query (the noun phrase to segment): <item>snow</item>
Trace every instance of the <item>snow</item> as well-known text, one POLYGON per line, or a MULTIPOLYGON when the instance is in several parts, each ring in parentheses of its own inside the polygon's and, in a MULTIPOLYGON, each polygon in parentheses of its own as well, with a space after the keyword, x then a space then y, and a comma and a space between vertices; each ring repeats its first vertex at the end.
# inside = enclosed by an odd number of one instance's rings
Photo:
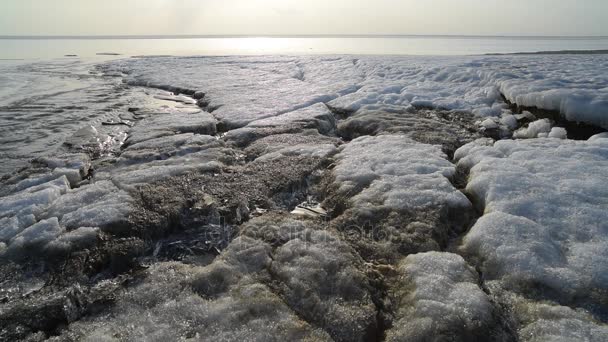
POLYGON ((538 56, 410 57, 349 56, 339 57, 262 57, 146 58, 117 61, 110 65, 109 70, 128 70, 127 83, 134 85, 142 85, 171 90, 190 89, 205 94, 203 100, 214 116, 229 128, 242 127, 253 121, 282 114, 323 102, 337 108, 354 111, 364 108, 371 110, 413 106, 472 112, 481 117, 501 115, 510 112, 502 99, 501 94, 514 104, 560 112, 567 120, 584 122, 608 128, 608 77, 596 71, 608 68, 608 57, 601 55, 560 55, 538 56))
POLYGON ((605 133, 600 133, 592 136, 587 140, 589 141, 594 141, 600 139, 607 139, 608 137, 608 132, 603 132, 605 133))
POLYGON ((422 209, 444 204, 455 207, 467 207, 471 205, 466 197, 452 186, 449 180, 454 176, 455 168, 446 158, 440 147, 418 143, 403 135, 382 135, 373 137, 368 136, 358 138, 343 146, 336 158, 337 164, 334 170, 335 182, 338 187, 338 193, 351 197, 352 207, 367 210, 375 206, 394 209, 422 209))
POLYGON ((196 90, 205 93, 203 100, 216 118, 230 129, 242 127, 253 121, 290 112, 322 102, 326 102, 346 93, 356 91, 355 80, 360 80, 362 75, 353 67, 352 60, 332 57, 319 57, 315 63, 303 63, 295 57, 227 57, 219 58, 207 57, 205 58, 184 58, 138 59, 115 62, 115 68, 131 70, 126 82, 133 85, 141 85, 170 90, 177 88, 196 90))
POLYGON ((549 138, 566 139, 567 137, 567 132, 565 128, 559 127, 553 127, 549 133, 548 136, 549 138))
POLYGON ((481 125, 482 127, 486 129, 497 129, 499 126, 494 119, 490 118, 486 119, 481 123, 481 125))
POLYGON ((519 139, 527 139, 540 137, 541 134, 547 134, 551 132, 552 126, 551 121, 547 119, 541 119, 536 121, 529 123, 527 127, 522 128, 514 132, 513 137, 519 139))
POLYGON ((486 281, 502 289, 516 293, 526 293, 532 289, 545 289, 551 299, 573 306, 597 310, 606 310, 608 304, 601 294, 608 290, 608 265, 604 262, 608 256, 608 213, 606 209, 608 201, 608 140, 577 141, 556 139, 500 140, 492 146, 488 144, 471 144, 456 152, 460 167, 467 168, 472 166, 466 191, 471 195, 484 214, 471 229, 463 240, 462 251, 476 258, 486 281))
POLYGON ((583 341, 598 342, 605 341, 608 337, 608 327, 604 324, 600 324, 591 317, 583 312, 576 311, 568 307, 540 303, 536 304, 522 305, 523 328, 519 331, 520 339, 524 341, 555 341, 559 342, 578 341, 583 341))
POLYGON ((334 207, 340 208, 341 215, 331 224, 349 234, 353 234, 353 242, 363 255, 382 260, 397 260, 401 255, 432 250, 438 250, 447 243, 448 236, 463 229, 472 212, 472 205, 463 193, 454 188, 450 181, 455 173, 455 165, 448 161, 440 146, 418 143, 403 135, 379 135, 358 138, 340 147, 340 152, 334 157, 335 165, 332 171, 333 181, 329 188, 330 196, 325 201, 324 207, 330 209, 334 207))
POLYGON ((462 257, 453 253, 430 252, 411 255, 402 260, 398 267, 399 281, 395 286, 396 290, 396 315, 393 327, 387 334, 387 341, 421 341, 431 336, 435 339, 449 339, 454 336, 476 336, 480 338, 489 338, 488 331, 493 324, 493 307, 488 297, 478 285, 478 278, 472 267, 468 266, 462 257))
MULTIPOLYGON (((129 340, 153 340, 204 339, 209 336, 218 341, 279 341, 300 339, 319 341, 330 341, 329 336, 321 330, 313 327, 298 318, 270 288, 257 282, 233 269, 224 270, 231 273, 216 274, 216 276, 226 277, 237 272, 239 277, 229 280, 229 291, 217 297, 204 297, 197 293, 197 278, 208 274, 205 268, 173 262, 156 263, 146 271, 147 275, 141 282, 118 295, 115 306, 110 308, 110 315, 94 315, 72 323, 59 339, 84 340, 104 340, 111 336, 117 336, 129 340)), ((245 255, 253 255, 245 250, 245 255)))

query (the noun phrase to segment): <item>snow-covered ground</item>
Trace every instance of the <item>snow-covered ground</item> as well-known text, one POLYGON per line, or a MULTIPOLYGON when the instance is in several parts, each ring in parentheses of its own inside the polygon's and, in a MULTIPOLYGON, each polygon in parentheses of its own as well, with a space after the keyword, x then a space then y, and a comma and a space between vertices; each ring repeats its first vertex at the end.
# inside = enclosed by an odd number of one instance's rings
MULTIPOLYGON (((243 341, 293 340, 376 341, 472 340, 523 341, 608 341, 608 133, 572 135, 563 123, 584 122, 596 133, 608 127, 608 56, 537 56, 434 57, 313 56, 301 57, 167 57, 122 59, 98 65, 88 74, 79 63, 19 66, 19 70, 35 70, 1 92, 0 125, 6 147, 33 159, 26 169, 7 168, 0 192, 0 340, 160 340, 175 339, 243 341), (11 121, 10 113, 36 109, 20 121, 37 121, 37 132, 59 136, 47 153, 30 153, 11 121), (74 94, 83 95, 56 113, 59 117, 79 119, 62 128, 47 113, 74 94), (67 87, 29 86, 36 77, 61 80, 65 73, 67 87), (31 98, 19 93, 33 87, 31 98)), ((4 78, 16 71, 5 66, 4 78)))

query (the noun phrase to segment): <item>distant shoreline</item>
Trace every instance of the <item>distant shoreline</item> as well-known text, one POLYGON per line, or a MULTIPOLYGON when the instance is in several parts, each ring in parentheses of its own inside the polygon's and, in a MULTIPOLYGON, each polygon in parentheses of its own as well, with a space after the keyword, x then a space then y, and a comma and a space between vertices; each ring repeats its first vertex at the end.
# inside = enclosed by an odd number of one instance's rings
POLYGON ((497 36, 485 35, 393 35, 360 35, 354 34, 352 35, 55 35, 0 35, 0 40, 116 40, 145 39, 213 39, 240 38, 393 38, 395 39, 404 38, 445 39, 510 39, 533 40, 603 40, 608 39, 608 36, 519 36, 501 35, 497 36))
POLYGON ((483 55, 490 56, 499 56, 520 55, 569 55, 567 54, 574 55, 591 55, 608 54, 608 50, 556 50, 554 51, 549 51, 527 52, 500 53, 488 53, 483 55))

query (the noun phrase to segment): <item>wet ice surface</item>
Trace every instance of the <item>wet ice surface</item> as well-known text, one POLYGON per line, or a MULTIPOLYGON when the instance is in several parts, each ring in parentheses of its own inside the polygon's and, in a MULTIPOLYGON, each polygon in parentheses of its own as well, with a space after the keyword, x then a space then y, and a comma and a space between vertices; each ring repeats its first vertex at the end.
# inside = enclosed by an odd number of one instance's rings
POLYGON ((608 281, 607 277, 608 140, 605 132, 576 141, 562 125, 564 119, 578 120, 606 128, 607 78, 600 71, 608 60, 601 56, 436 57, 266 57, 134 58, 99 64, 59 61, 2 66, 11 88, 0 95, 4 166, 0 202, 0 340, 190 340, 253 341, 283 340, 371 341, 480 340, 517 341, 603 341, 608 339, 608 281))

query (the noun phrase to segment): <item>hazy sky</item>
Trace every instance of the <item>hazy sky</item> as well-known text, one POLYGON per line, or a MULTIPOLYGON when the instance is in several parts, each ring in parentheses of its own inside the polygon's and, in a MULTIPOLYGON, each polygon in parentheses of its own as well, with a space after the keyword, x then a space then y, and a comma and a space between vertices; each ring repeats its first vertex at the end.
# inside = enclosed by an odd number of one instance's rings
POLYGON ((158 35, 191 34, 250 35, 329 34, 461 34, 484 35, 608 35, 608 0, 347 0, 142 0, 0 0, 0 35, 158 35))

